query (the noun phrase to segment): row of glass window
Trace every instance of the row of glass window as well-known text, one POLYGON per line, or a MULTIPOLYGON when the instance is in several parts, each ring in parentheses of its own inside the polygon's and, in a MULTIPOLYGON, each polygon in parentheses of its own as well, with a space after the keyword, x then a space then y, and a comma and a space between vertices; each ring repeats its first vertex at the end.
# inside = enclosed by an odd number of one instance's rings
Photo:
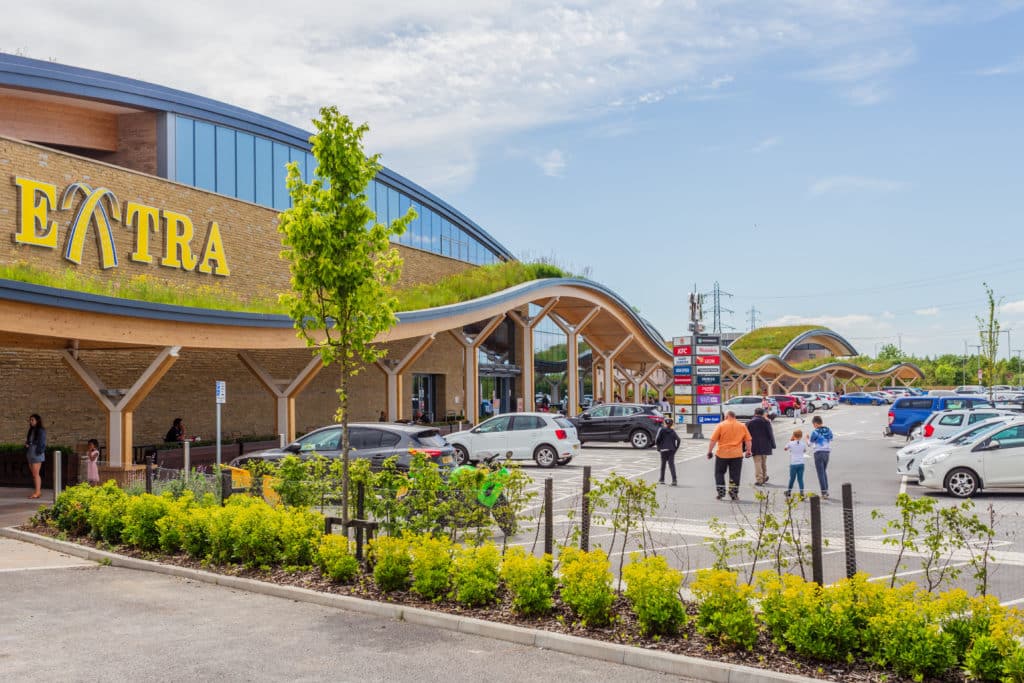
MULTIPOLYGON (((315 171, 316 161, 312 154, 301 149, 225 127, 177 115, 174 124, 174 180, 204 189, 281 210, 289 209, 291 202, 286 186, 287 163, 296 162, 304 181, 308 183, 315 171)), ((398 243, 479 265, 499 262, 499 257, 483 244, 460 228, 430 209, 422 206, 400 192, 378 181, 372 181, 366 192, 369 205, 376 213, 378 222, 387 223, 403 216, 410 207, 415 208, 417 214, 404 234, 395 239, 398 243)))

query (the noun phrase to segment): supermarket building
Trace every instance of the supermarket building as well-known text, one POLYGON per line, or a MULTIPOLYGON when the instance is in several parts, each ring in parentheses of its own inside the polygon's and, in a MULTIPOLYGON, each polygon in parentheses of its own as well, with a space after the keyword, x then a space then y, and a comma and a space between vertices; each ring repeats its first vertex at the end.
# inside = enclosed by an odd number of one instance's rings
MULTIPOLYGON (((144 295, 111 297, 109 289, 180 291, 190 302, 201 296, 240 302, 272 300, 289 286, 288 264, 279 257, 278 213, 289 206, 284 165, 294 161, 307 181, 315 168, 306 131, 230 105, 153 84, 59 64, 0 54, 0 269, 0 382, 7 393, 0 409, 0 442, 20 443, 29 413, 42 414, 52 443, 73 444, 87 438, 99 438, 113 467, 130 468, 134 446, 160 441, 174 417, 183 417, 190 435, 214 436, 214 381, 227 381, 228 399, 223 408, 223 434, 295 434, 332 421, 336 406, 337 370, 323 367, 298 338, 287 316, 150 302, 144 295)), ((531 281, 472 301, 400 314, 398 324, 379 338, 388 357, 357 375, 350 388, 351 420, 376 420, 382 410, 390 420, 459 416, 475 423, 481 413, 532 410, 537 399, 564 400, 573 414, 586 391, 609 402, 616 395, 664 394, 672 385, 672 353, 659 333, 614 292, 593 281, 566 278, 531 281), (560 348, 555 360, 541 352, 560 348)), ((471 268, 515 259, 506 247, 462 212, 413 182, 385 167, 367 189, 367 198, 382 223, 416 209, 417 217, 396 243, 404 262, 400 287, 431 283, 471 268)), ((800 373, 779 359, 768 359, 760 378, 758 365, 742 364, 726 351, 722 355, 723 373, 737 389, 790 379, 833 381, 838 369, 800 373)))

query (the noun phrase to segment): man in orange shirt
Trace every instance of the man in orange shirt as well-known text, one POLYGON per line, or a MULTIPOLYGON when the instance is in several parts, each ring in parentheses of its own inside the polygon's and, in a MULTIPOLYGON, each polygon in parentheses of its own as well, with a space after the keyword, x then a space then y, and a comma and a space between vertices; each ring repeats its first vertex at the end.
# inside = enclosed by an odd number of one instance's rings
POLYGON ((738 491, 744 455, 750 458, 752 439, 746 425, 736 420, 733 410, 725 413, 725 420, 717 425, 711 437, 707 458, 710 459, 715 455, 714 450, 717 444, 718 452, 715 461, 715 480, 718 500, 722 500, 726 494, 725 475, 727 470, 729 474, 729 496, 734 501, 738 500, 738 491))

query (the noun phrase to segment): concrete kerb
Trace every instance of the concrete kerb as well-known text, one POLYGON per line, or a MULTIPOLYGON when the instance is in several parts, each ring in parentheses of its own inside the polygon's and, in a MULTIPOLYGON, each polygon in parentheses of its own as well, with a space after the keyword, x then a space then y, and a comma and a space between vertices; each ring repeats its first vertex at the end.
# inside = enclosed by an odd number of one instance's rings
POLYGON ((122 568, 158 573, 256 593, 356 612, 378 617, 407 621, 414 624, 482 636, 513 643, 543 648, 558 652, 718 683, 749 683, 755 681, 779 681, 800 682, 817 680, 791 674, 712 661, 681 655, 606 642, 417 608, 287 586, 135 558, 55 539, 10 527, 0 528, 0 536, 31 543, 65 554, 122 568))

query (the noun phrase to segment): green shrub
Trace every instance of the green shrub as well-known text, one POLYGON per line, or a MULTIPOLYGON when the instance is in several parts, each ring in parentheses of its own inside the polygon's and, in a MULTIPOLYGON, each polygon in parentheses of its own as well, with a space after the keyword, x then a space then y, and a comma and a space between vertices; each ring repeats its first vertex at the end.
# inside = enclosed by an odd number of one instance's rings
POLYGON ((157 525, 158 521, 169 513, 170 505, 170 498, 149 494, 144 494, 128 498, 125 510, 124 528, 122 534, 124 542, 144 550, 152 550, 157 549, 159 545, 160 533, 157 525))
MULTIPOLYGON (((252 500, 249 504, 236 507, 231 521, 229 532, 232 539, 232 559, 241 563, 250 568, 271 566, 280 562, 282 553, 281 532, 281 517, 261 499, 240 496, 239 498, 252 500)), ((230 510, 231 506, 225 506, 224 511, 230 510)))
POLYGON ((752 603, 753 590, 749 585, 738 583, 736 572, 721 570, 703 570, 698 572, 697 579, 691 588, 697 599, 698 606, 697 629, 706 636, 717 640, 720 644, 730 647, 751 650, 757 641, 758 633, 757 623, 752 603))
POLYGON ((599 626, 607 624, 610 618, 610 610, 615 598, 612 588, 612 575, 608 558, 604 551, 600 548, 587 552, 574 548, 565 548, 560 555, 561 569, 561 597, 583 624, 590 626, 599 626))
POLYGON ((388 592, 405 589, 409 586, 412 559, 410 554, 408 538, 396 536, 382 536, 370 542, 370 553, 374 562, 373 573, 375 583, 381 591, 388 592))
POLYGON ((171 500, 168 505, 167 514, 156 522, 159 548, 166 553, 177 553, 183 549, 185 528, 188 511, 195 503, 192 491, 185 491, 175 500, 171 500))
POLYGON ((325 575, 335 582, 347 583, 352 581, 357 575, 359 571, 359 562, 350 552, 348 539, 343 535, 323 535, 317 551, 317 563, 325 575))
POLYGON ((964 669, 972 678, 983 681, 1003 681, 1016 683, 1024 680, 1024 646, 1021 641, 1024 636, 1024 621, 1017 610, 999 607, 991 612, 988 633, 978 636, 967 651, 964 661, 964 669))
POLYGON ((289 455, 282 459, 276 474, 277 482, 273 487, 274 491, 281 497, 281 501, 285 506, 302 507, 311 506, 314 502, 314 490, 308 485, 310 478, 309 469, 306 462, 294 455, 289 455))
POLYGON ((435 601, 440 601, 448 591, 452 566, 453 545, 448 538, 439 538, 426 534, 412 538, 410 548, 411 556, 412 590, 423 597, 435 601))
POLYGON ((83 536, 89 532, 88 511, 93 497, 99 489, 86 483, 82 483, 64 490, 57 497, 52 508, 51 516, 58 528, 72 536, 83 536))
POLYGON ((683 573, 669 567, 665 558, 657 556, 640 559, 638 554, 634 553, 631 558, 631 563, 623 569, 623 578, 627 585, 625 595, 638 619, 642 635, 661 635, 674 634, 685 621, 685 611, 679 597, 679 592, 683 579, 683 573))
POLYGON ((935 620, 934 597, 925 591, 919 591, 912 583, 898 588, 884 591, 880 601, 882 609, 867 619, 867 627, 864 637, 865 655, 872 661, 884 667, 890 667, 901 675, 921 680, 926 676, 940 676, 957 664, 957 655, 954 635, 943 630, 941 624, 935 620))
POLYGON ((761 615, 776 642, 783 646, 792 646, 797 653, 825 661, 847 661, 862 649, 868 620, 883 608, 883 598, 888 588, 881 584, 869 582, 866 574, 858 573, 851 579, 844 579, 823 589, 813 582, 806 582, 801 577, 785 576, 780 580, 765 572, 759 575, 761 615))
POLYGON ((492 541, 479 546, 462 547, 457 551, 453 562, 452 577, 455 598, 457 602, 470 606, 477 606, 494 602, 499 584, 500 551, 492 541))
POLYGON ((552 569, 552 557, 547 554, 539 558, 526 552, 522 547, 514 546, 507 551, 504 557, 501 570, 501 577, 512 596, 512 610, 526 616, 546 614, 553 608, 553 596, 556 583, 552 569))
POLYGON ((201 505, 188 508, 182 512, 180 531, 181 547, 191 557, 198 560, 205 560, 210 556, 212 548, 211 541, 211 532, 215 512, 220 511, 219 507, 201 505))
POLYGON ((87 515, 91 536, 96 539, 101 539, 112 544, 120 544, 124 523, 125 512, 128 496, 111 480, 97 488, 89 503, 87 515))
POLYGON ((235 518, 243 513, 245 509, 255 504, 257 499, 246 496, 231 496, 223 507, 216 507, 210 508, 207 523, 207 530, 209 541, 209 551, 206 557, 215 564, 228 564, 236 561, 236 540, 237 532, 234 527, 235 518))
POLYGON ((275 510, 279 518, 281 553, 280 560, 283 565, 295 567, 306 567, 313 564, 324 530, 324 519, 322 515, 311 510, 298 508, 280 508, 275 510))

